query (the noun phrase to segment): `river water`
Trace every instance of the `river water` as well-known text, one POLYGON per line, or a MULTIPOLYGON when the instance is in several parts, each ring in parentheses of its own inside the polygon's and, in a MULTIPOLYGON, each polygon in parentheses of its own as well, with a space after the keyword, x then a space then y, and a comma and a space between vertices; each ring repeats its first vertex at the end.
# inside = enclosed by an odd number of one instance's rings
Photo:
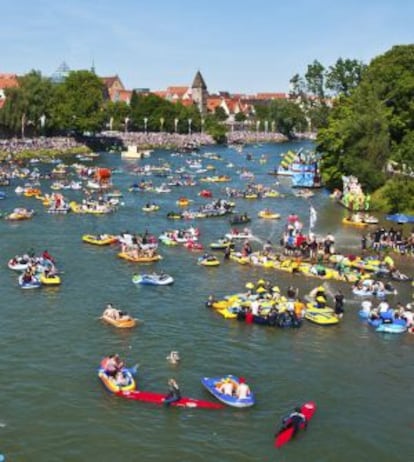
MULTIPOLYGON (((269 328, 226 320, 203 306, 208 294, 220 296, 244 290, 246 282, 266 277, 284 289, 292 283, 305 293, 316 285, 318 281, 269 270, 247 268, 228 261, 217 268, 206 268, 196 265, 197 254, 182 248, 160 247, 163 260, 152 267, 130 264, 116 257, 117 247, 97 248, 81 242, 84 233, 118 233, 125 230, 158 234, 167 229, 186 226, 193 222, 172 222, 166 219, 167 212, 176 208, 175 201, 181 196, 193 197, 197 205, 206 201, 195 194, 205 187, 212 189, 215 197, 225 197, 220 191, 224 186, 240 187, 244 183, 235 171, 243 166, 256 173, 256 181, 271 185, 276 178, 267 174, 280 161, 280 154, 290 148, 311 147, 309 142, 246 147, 242 155, 225 146, 203 148, 221 155, 224 161, 203 161, 232 176, 234 182, 175 189, 169 194, 127 193, 128 186, 138 179, 130 170, 140 162, 153 164, 165 160, 176 166, 184 164, 186 157, 171 157, 169 152, 158 150, 147 160, 125 162, 116 154, 103 154, 95 164, 122 169, 112 180, 124 194, 124 205, 114 214, 99 217, 78 215, 56 216, 45 213, 39 201, 14 195, 18 180, 8 189, 9 197, 1 203, 4 211, 19 205, 35 208, 38 212, 31 222, 0 222, 2 267, 0 274, 2 316, 0 326, 1 363, 0 450, 11 461, 164 461, 168 462, 237 461, 406 461, 414 454, 412 400, 414 369, 412 358, 414 335, 379 335, 357 319, 358 304, 347 285, 329 281, 328 289, 342 288, 346 296, 345 317, 341 325, 323 328, 306 322, 299 330, 269 328), (244 375, 257 396, 257 405, 247 410, 228 408, 221 410, 176 409, 125 400, 107 394, 97 378, 97 366, 103 356, 117 351, 131 365, 139 363, 138 388, 166 392, 168 377, 176 377, 185 396, 215 400, 200 385, 201 376, 244 375), (57 258, 64 283, 59 287, 24 292, 17 286, 17 275, 6 267, 7 260, 32 248, 39 253, 46 249, 57 258), (273 434, 283 417, 294 405, 311 399, 319 406, 307 432, 279 450, 273 448, 273 434), (97 320, 109 301, 144 321, 138 328, 128 331, 117 330, 97 320), (130 280, 134 272, 163 269, 175 277, 175 285, 166 287, 135 286, 130 280), (145 215, 140 207, 154 200, 162 206, 157 214, 145 215), (170 350, 178 350, 182 358, 180 366, 171 366, 165 359, 170 350), (262 153, 268 157, 267 165, 257 162, 262 153), (252 153, 253 161, 246 160, 246 152, 252 153)), ((293 196, 289 179, 281 179, 278 189, 288 195, 284 198, 249 201, 237 198, 237 209, 254 217, 266 206, 282 214, 282 220, 265 222, 254 218, 250 228, 261 241, 268 239, 277 244, 288 213, 295 212, 307 223, 309 202, 293 196)), ((361 231, 341 226, 344 210, 331 202, 327 193, 320 190, 311 201, 318 212, 317 234, 335 233, 338 248, 348 252, 358 252, 361 231)), ((228 217, 194 221, 201 231, 201 242, 206 246, 229 230, 228 217)), ((410 301, 410 286, 395 284, 401 293, 393 301, 410 301)), ((412 261, 402 261, 402 268, 412 273, 412 261)), ((81 194, 73 190, 67 195, 79 200, 81 194)), ((45 180, 42 189, 45 193, 50 182, 45 180)), ((159 185, 161 178, 149 177, 159 185)))

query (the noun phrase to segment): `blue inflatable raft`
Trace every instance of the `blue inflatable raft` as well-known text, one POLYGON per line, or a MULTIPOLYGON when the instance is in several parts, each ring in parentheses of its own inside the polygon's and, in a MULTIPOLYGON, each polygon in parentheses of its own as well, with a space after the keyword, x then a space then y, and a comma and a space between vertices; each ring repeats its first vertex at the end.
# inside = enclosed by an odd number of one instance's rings
POLYGON ((220 401, 225 404, 234 407, 241 408, 252 407, 255 403, 255 395, 251 392, 246 399, 239 399, 235 394, 229 395, 222 393, 218 390, 218 387, 227 380, 232 383, 234 389, 238 386, 240 382, 240 378, 233 375, 226 375, 228 376, 212 378, 206 377, 201 379, 203 386, 214 396, 220 401))

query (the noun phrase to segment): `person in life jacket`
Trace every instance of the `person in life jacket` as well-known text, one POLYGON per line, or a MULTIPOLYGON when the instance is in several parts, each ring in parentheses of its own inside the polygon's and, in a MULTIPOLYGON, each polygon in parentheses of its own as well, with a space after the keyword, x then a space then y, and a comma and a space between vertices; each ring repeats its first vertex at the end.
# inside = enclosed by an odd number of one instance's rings
POLYGON ((291 412, 288 416, 284 418, 282 423, 282 427, 279 433, 287 429, 288 428, 293 427, 293 432, 292 437, 294 437, 302 425, 306 430, 307 424, 307 420, 305 415, 301 411, 301 407, 296 407, 293 412, 291 412))

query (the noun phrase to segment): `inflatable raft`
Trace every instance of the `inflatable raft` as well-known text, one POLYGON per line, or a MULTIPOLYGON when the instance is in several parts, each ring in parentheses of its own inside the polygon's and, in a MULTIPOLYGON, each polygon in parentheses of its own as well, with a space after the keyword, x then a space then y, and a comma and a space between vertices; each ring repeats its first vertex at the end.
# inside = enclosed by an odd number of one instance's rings
POLYGON ((234 395, 228 395, 221 393, 218 389, 224 381, 228 381, 232 384, 234 389, 238 389, 237 388, 240 382, 239 377, 233 375, 229 375, 224 377, 213 378, 205 377, 201 379, 203 386, 214 396, 220 401, 225 404, 232 407, 241 408, 252 407, 255 403, 255 397, 252 392, 248 397, 244 399, 240 399, 234 395))

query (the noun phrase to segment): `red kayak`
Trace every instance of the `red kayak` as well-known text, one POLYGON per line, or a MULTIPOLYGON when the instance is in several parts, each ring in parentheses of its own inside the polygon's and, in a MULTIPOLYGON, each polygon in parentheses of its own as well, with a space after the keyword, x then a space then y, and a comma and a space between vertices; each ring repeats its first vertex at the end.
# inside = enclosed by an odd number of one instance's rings
MULTIPOLYGON (((282 428, 276 436, 274 443, 274 447, 278 448, 282 446, 291 440, 293 436, 294 430, 293 425, 286 428, 282 428)), ((311 402, 304 403, 301 407, 301 413, 306 417, 307 423, 311 420, 316 410, 316 403, 309 401, 311 402)), ((302 423, 299 428, 302 429, 306 426, 302 423)))
MULTIPOLYGON (((124 398, 139 401, 147 402, 162 405, 166 396, 166 394, 144 391, 134 390, 136 391, 122 391, 116 392, 116 395, 124 398)), ((190 398, 182 397, 179 401, 171 403, 171 406, 179 407, 192 408, 219 409, 223 408, 225 406, 219 403, 195 399, 190 398)))

